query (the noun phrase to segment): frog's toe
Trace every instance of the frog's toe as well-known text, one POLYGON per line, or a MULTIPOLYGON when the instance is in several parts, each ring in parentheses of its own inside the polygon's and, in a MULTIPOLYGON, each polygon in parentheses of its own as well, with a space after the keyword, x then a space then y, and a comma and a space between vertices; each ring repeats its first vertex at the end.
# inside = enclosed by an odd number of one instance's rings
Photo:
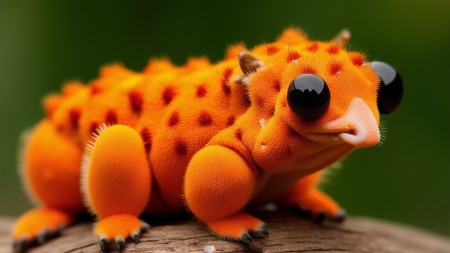
POLYGON ((323 223, 325 221, 329 221, 339 223, 343 223, 341 222, 345 221, 346 216, 346 212, 344 209, 340 209, 339 211, 331 213, 332 212, 321 211, 307 208, 298 206, 299 205, 294 205, 296 206, 292 206, 291 210, 297 215, 304 218, 309 219, 319 224, 323 223))
POLYGON ((326 212, 319 212, 313 216, 313 221, 319 224, 321 224, 326 220, 328 216, 326 212))
POLYGON ((13 252, 18 253, 23 252, 23 251, 31 246, 31 241, 29 239, 25 238, 21 238, 13 241, 13 252))
POLYGON ((269 236, 269 232, 266 224, 262 222, 256 227, 247 229, 248 230, 243 230, 240 234, 238 241, 239 241, 247 245, 250 245, 254 240, 254 238, 268 237, 269 236))
POLYGON ((35 234, 34 236, 29 234, 25 235, 19 236, 13 240, 13 252, 17 253, 22 252, 34 246, 38 245, 43 244, 47 241, 58 236, 61 232, 64 227, 65 226, 59 226, 58 228, 51 230, 47 228, 45 228, 35 234))
POLYGON ((253 238, 248 231, 244 231, 244 233, 243 231, 239 237, 239 241, 247 245, 249 245, 253 242, 253 238))
POLYGON ((111 248, 116 250, 121 251, 126 247, 126 243, 128 239, 132 240, 136 243, 140 243, 140 237, 141 233, 148 230, 150 226, 146 223, 140 220, 136 217, 132 215, 126 214, 122 214, 116 215, 109 216, 99 221, 96 225, 95 232, 100 238, 99 244, 102 251, 106 251, 111 248))
POLYGON ((267 225, 265 223, 261 222, 259 226, 254 229, 250 230, 250 234, 253 236, 260 237, 268 237, 269 235, 269 231, 267 225))
POLYGON ((119 236, 112 240, 107 240, 109 239, 105 237, 101 237, 99 244, 102 251, 107 251, 111 248, 115 248, 113 249, 116 250, 120 252, 124 249, 125 245, 126 242, 124 238, 119 236))
POLYGON ((21 252, 37 244, 42 244, 46 241, 57 236, 63 228, 70 224, 73 219, 73 215, 67 213, 56 209, 46 208, 39 208, 30 211, 21 216, 18 221, 17 221, 13 231, 13 248, 14 252, 21 252))
POLYGON ((347 213, 345 209, 341 209, 339 212, 333 215, 328 217, 328 220, 330 220, 337 223, 341 223, 344 222, 347 216, 347 213))
POLYGON ((338 223, 342 223, 345 219, 346 215, 346 211, 344 209, 340 209, 338 212, 332 213, 321 211, 323 212, 319 212, 313 215, 313 220, 319 224, 324 222, 325 221, 329 221, 338 223))
POLYGON ((226 218, 214 221, 207 222, 209 229, 214 233, 220 237, 225 238, 229 240, 242 242, 247 245, 251 244, 255 238, 260 237, 267 237, 269 233, 268 229, 266 224, 260 220, 243 212, 239 212, 226 218))

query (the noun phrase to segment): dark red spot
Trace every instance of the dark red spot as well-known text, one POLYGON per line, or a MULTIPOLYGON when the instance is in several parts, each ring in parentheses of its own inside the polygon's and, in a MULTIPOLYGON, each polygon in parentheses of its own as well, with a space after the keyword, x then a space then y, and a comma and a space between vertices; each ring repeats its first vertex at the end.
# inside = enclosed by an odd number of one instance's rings
POLYGON ((267 53, 268 55, 272 55, 278 52, 279 50, 280 49, 274 46, 268 46, 267 49, 267 53))
POLYGON ((257 96, 255 96, 253 100, 258 106, 262 108, 265 105, 266 101, 263 97, 257 96))
POLYGON ((298 137, 299 135, 299 134, 296 130, 291 127, 290 128, 289 126, 288 131, 289 136, 294 137, 298 137))
POLYGON ((93 135, 92 134, 94 133, 97 134, 98 124, 97 122, 92 122, 90 125, 89 130, 89 134, 93 135))
POLYGON ((238 140, 242 140, 242 131, 240 128, 235 131, 235 136, 238 140))
POLYGON ((202 85, 198 87, 197 86, 196 95, 199 98, 201 98, 205 96, 207 92, 206 88, 202 85))
POLYGON ((273 88, 278 92, 281 90, 280 81, 279 80, 275 80, 273 84, 273 88))
POLYGON ((184 141, 183 140, 179 140, 175 142, 175 152, 179 155, 185 155, 187 152, 187 147, 184 141))
POLYGON ((130 106, 132 110, 136 113, 140 113, 142 111, 143 101, 144 103, 142 94, 136 91, 130 91, 128 95, 130 106))
POLYGON ((118 118, 117 113, 113 110, 108 110, 105 117, 105 121, 107 124, 114 125, 118 123, 118 118))
POLYGON ((353 65, 358 66, 364 65, 363 64, 365 60, 363 56, 359 54, 354 54, 356 55, 352 55, 351 58, 353 65))
POLYGON ((314 43, 312 44, 306 48, 306 50, 311 52, 315 52, 319 49, 319 45, 316 43, 314 43))
POLYGON ((249 95, 245 96, 244 101, 244 103, 248 106, 252 105, 251 104, 251 100, 249 96, 247 96, 249 95))
POLYGON ((212 119, 211 115, 207 112, 206 111, 202 111, 202 113, 201 111, 198 118, 198 122, 200 126, 207 126, 211 124, 212 123, 212 119))
POLYGON ((145 147, 147 154, 151 148, 152 142, 152 137, 150 132, 147 128, 143 128, 140 134, 144 144, 144 146, 145 147))
POLYGON ((175 112, 173 112, 169 118, 168 122, 168 126, 172 127, 173 126, 177 125, 179 122, 179 114, 176 110, 175 112))
POLYGON ((329 67, 329 71, 331 75, 334 75, 341 71, 342 67, 342 65, 338 63, 332 63, 329 67))
POLYGON ((301 57, 299 53, 295 51, 290 51, 287 56, 287 61, 288 63, 295 60, 299 59, 301 57))
POLYGON ((77 129, 79 126, 79 120, 81 115, 81 111, 78 109, 70 109, 69 112, 69 120, 72 127, 72 128, 77 129))
POLYGON ((60 124, 58 124, 56 128, 59 133, 63 133, 64 131, 64 126, 60 124))
POLYGON ((229 118, 228 116, 227 122, 227 126, 229 126, 233 125, 235 121, 235 117, 234 116, 230 116, 229 118))
POLYGON ((93 85, 92 87, 91 85, 91 89, 90 91, 92 96, 94 96, 101 92, 101 91, 100 87, 93 85))
POLYGON ((339 51, 339 47, 335 46, 330 46, 327 50, 328 53, 331 54, 337 54, 339 51))
POLYGON ((165 88, 162 94, 162 98, 164 102, 165 105, 168 105, 173 99, 176 95, 175 89, 174 88, 169 86, 165 88))
POLYGON ((289 145, 287 145, 287 156, 290 157, 292 153, 291 149, 289 145))
POLYGON ((226 68, 223 73, 223 75, 221 80, 222 88, 223 92, 227 95, 230 95, 231 91, 231 89, 229 85, 229 79, 232 74, 233 70, 230 68, 226 68))
POLYGON ((307 66, 302 69, 304 74, 317 74, 317 73, 316 69, 313 68, 309 66, 307 66))

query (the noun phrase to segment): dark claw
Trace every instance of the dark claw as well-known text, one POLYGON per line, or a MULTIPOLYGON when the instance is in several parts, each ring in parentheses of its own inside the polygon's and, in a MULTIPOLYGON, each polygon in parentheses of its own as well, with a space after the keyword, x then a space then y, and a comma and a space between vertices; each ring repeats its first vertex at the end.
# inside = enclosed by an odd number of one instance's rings
POLYGON ((39 244, 43 244, 46 240, 47 239, 50 237, 50 233, 48 229, 45 229, 43 230, 37 234, 36 239, 38 243, 39 244))
POLYGON ((240 237, 240 239, 239 237, 240 241, 248 245, 250 245, 252 243, 253 239, 250 234, 246 231, 247 232, 243 232, 240 237))
POLYGON ((139 233, 132 233, 131 236, 132 239, 136 244, 140 242, 140 238, 139 233))
POLYGON ((267 237, 269 236, 269 232, 266 224, 264 223, 262 223, 254 232, 256 234, 263 235, 263 236, 267 237))
POLYGON ((319 212, 314 219, 315 222, 319 224, 322 224, 325 220, 327 218, 327 214, 324 212, 319 212))
POLYGON ((108 239, 103 237, 103 238, 100 239, 100 246, 102 251, 106 251, 106 250, 108 247, 109 242, 108 239))
POLYGON ((24 238, 17 240, 13 242, 13 251, 14 253, 18 253, 22 252, 26 249, 27 249, 30 243, 30 241, 28 239, 24 238))
POLYGON ((121 252, 123 249, 125 245, 125 240, 123 238, 119 237, 116 240, 116 246, 119 252, 121 252))
POLYGON ((55 233, 55 234, 59 234, 63 231, 61 230, 64 230, 66 226, 64 225, 59 225, 56 230, 55 233))
POLYGON ((345 210, 343 208, 336 216, 332 217, 332 220, 338 223, 341 223, 345 221, 347 214, 345 210))
POLYGON ((260 228, 261 233, 267 237, 269 236, 269 232, 268 228, 266 224, 262 224, 262 226, 260 228))
POLYGON ((144 222, 142 222, 141 229, 140 227, 141 231, 148 231, 150 229, 150 225, 148 223, 144 222))

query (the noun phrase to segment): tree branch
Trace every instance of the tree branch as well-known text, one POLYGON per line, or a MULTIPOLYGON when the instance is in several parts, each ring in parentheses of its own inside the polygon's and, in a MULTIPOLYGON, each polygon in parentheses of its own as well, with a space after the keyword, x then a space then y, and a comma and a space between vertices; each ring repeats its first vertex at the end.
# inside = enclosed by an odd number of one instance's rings
MULTIPOLYGON (((177 218, 169 221, 154 221, 148 233, 143 234, 140 244, 129 242, 123 252, 203 252, 205 245, 213 245, 218 252, 323 252, 327 251, 340 252, 450 252, 450 239, 406 226, 364 217, 351 217, 342 225, 326 223, 319 225, 295 216, 289 212, 283 211, 275 212, 258 212, 254 215, 266 221, 271 235, 267 238, 256 239, 249 248, 239 243, 222 241, 209 234, 203 225, 190 220, 177 218)), ((31 253, 76 252, 101 252, 96 236, 92 234, 92 225, 88 223, 81 223, 64 230, 61 236, 28 251, 31 253)), ((0 217, 0 253, 11 252, 11 239, 9 234, 15 220, 0 217)))

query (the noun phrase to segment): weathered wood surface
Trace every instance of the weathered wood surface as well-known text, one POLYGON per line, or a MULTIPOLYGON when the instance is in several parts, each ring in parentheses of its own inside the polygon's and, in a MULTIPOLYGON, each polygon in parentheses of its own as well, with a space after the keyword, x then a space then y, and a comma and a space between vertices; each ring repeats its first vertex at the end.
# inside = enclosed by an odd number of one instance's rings
MULTIPOLYGON (((143 234, 141 243, 135 244, 130 242, 123 252, 203 252, 206 245, 214 245, 217 252, 409 252, 435 252, 446 253, 450 252, 450 239, 403 225, 395 224, 364 217, 352 217, 341 225, 325 223, 321 225, 315 224, 305 219, 299 218, 288 212, 261 212, 254 214, 265 221, 269 227, 270 237, 263 239, 256 239, 249 248, 238 243, 222 241, 209 234, 202 224, 186 219, 177 218, 173 221, 155 222, 149 232, 143 234)), ((100 252, 96 237, 92 235, 92 225, 88 223, 82 223, 71 227, 64 231, 61 236, 29 251, 29 253, 100 252)), ((11 252, 11 240, 9 233, 14 221, 6 218, 0 218, 0 253, 11 252)))

